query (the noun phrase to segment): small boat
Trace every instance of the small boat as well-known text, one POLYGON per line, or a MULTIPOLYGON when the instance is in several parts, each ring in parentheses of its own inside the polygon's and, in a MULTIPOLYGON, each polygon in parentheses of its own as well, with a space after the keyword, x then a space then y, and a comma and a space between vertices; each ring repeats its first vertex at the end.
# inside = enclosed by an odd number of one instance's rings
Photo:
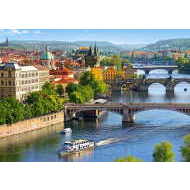
POLYGON ((63 148, 59 151, 59 155, 62 156, 67 155, 73 153, 77 153, 84 150, 91 149, 95 147, 95 142, 84 139, 80 139, 78 140, 68 141, 64 143, 63 148))
POLYGON ((71 134, 72 133, 72 129, 70 128, 65 128, 64 130, 59 133, 64 134, 71 134))
POLYGON ((187 88, 184 88, 184 91, 187 91, 187 88))

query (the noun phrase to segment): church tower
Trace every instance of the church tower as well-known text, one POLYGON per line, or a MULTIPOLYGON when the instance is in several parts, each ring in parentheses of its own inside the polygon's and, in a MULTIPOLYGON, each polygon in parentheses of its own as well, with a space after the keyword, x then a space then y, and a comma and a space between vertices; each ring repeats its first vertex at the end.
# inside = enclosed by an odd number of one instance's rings
POLYGON ((8 37, 7 36, 5 44, 6 46, 7 48, 9 44, 8 40, 8 37))

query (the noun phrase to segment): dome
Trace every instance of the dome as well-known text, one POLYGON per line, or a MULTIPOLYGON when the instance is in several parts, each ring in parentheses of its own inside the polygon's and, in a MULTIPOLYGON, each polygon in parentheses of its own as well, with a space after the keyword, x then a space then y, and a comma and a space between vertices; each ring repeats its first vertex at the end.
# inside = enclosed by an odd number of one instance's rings
POLYGON ((42 53, 40 59, 43 60, 50 60, 54 59, 54 57, 52 53, 48 51, 46 51, 42 53))

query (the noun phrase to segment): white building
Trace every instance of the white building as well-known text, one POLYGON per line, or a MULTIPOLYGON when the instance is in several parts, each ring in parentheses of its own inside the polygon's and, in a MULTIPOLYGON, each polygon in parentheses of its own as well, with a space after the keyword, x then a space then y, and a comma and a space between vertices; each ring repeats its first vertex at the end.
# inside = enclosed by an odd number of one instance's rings
POLYGON ((39 90, 39 73, 38 69, 33 66, 20 66, 16 63, 8 63, 4 64, 1 64, 0 67, 0 97, 14 97, 20 101, 24 100, 28 93, 39 90))

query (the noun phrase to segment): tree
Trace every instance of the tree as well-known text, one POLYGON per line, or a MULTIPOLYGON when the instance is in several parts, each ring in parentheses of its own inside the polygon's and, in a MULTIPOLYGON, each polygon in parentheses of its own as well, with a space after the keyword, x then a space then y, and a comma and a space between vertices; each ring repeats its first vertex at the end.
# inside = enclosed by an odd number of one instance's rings
POLYGON ((93 87, 95 95, 99 94, 103 94, 107 92, 108 88, 105 82, 101 81, 92 81, 92 84, 91 84, 93 87))
POLYGON ((185 160, 183 161, 190 162, 190 134, 189 134, 185 136, 184 139, 184 146, 181 147, 181 152, 184 159, 185 160))
POLYGON ((112 55, 111 61, 114 66, 116 66, 117 70, 121 70, 122 67, 121 60, 120 56, 116 55, 114 55, 113 57, 112 55))
POLYGON ((87 102, 93 98, 94 96, 94 92, 91 86, 89 85, 85 85, 87 86, 82 86, 80 90, 81 94, 83 95, 86 102, 87 102))
POLYGON ((94 76, 91 72, 87 71, 88 72, 85 72, 81 75, 80 80, 80 85, 91 85, 92 82, 95 81, 95 77, 94 76))
POLYGON ((56 93, 54 85, 50 84, 52 83, 46 82, 42 87, 42 93, 49 95, 55 95, 56 93))
POLYGON ((161 143, 156 145, 154 149, 153 156, 153 160, 156 162, 170 162, 174 161, 175 155, 172 149, 173 147, 173 146, 170 142, 164 141, 166 142, 161 142, 161 143))
POLYGON ((64 89, 62 85, 60 84, 56 86, 56 93, 60 96, 62 96, 64 92, 64 89))
POLYGON ((109 57, 105 57, 100 61, 100 65, 103 66, 112 66, 114 64, 111 62, 111 58, 109 57))
POLYGON ((69 83, 66 88, 66 92, 69 94, 75 91, 78 91, 81 87, 81 85, 77 84, 69 83))
POLYGON ((72 92, 69 96, 70 101, 72 102, 81 104, 85 102, 85 98, 84 97, 81 93, 82 92, 77 91, 73 91, 75 92, 72 92))
POLYGON ((136 157, 132 156, 128 156, 126 157, 122 157, 115 160, 117 162, 142 162, 144 161, 136 157))

